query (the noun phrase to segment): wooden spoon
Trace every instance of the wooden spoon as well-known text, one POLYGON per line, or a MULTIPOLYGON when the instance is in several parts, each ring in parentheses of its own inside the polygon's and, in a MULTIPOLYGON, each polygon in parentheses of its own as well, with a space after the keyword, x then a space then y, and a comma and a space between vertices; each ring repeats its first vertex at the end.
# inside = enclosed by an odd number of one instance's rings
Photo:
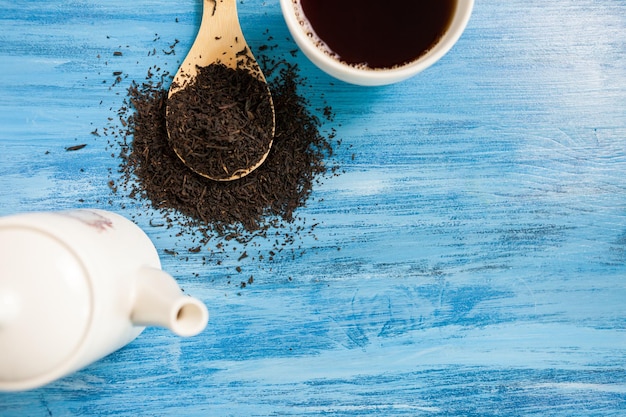
MULTIPOLYGON (((222 64, 234 70, 243 69, 247 71, 255 78, 267 85, 265 77, 259 65, 244 38, 238 18, 236 0, 204 0, 202 20, 197 36, 189 52, 179 68, 173 80, 168 93, 168 99, 194 81, 198 73, 198 67, 206 67, 212 64, 222 64)), ((273 138, 267 146, 266 151, 259 160, 250 161, 250 166, 237 170, 225 177, 216 177, 204 172, 201 166, 191 166, 185 161, 175 143, 170 143, 173 149, 181 160, 193 171, 207 178, 219 181, 228 181, 240 178, 248 174, 260 166, 265 161, 273 142, 273 138)), ((271 138, 275 133, 275 122, 274 107, 269 87, 267 87, 267 97, 272 111, 271 138)), ((168 135, 170 135, 170 129, 168 125, 168 135)))

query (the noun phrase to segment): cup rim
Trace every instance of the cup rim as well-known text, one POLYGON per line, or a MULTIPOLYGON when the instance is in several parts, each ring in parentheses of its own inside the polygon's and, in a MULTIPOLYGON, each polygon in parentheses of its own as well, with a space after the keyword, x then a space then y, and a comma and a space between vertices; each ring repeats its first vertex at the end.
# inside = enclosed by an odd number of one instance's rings
POLYGON ((445 55, 458 41, 468 24, 473 8, 474 0, 459 0, 450 26, 441 39, 433 48, 413 61, 398 67, 379 69, 368 69, 358 68, 342 62, 322 51, 306 34, 303 30, 295 11, 293 0, 280 0, 281 7, 283 16, 289 30, 297 45, 310 60, 323 71, 340 80, 353 84, 368 86, 374 86, 391 84, 402 81, 411 77, 431 66, 445 55))

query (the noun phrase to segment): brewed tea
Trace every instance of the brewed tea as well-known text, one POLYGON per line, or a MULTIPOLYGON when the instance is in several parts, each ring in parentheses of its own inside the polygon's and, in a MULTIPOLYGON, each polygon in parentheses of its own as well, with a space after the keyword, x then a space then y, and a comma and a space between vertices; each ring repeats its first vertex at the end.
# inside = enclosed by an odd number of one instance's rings
POLYGON ((292 0, 301 5, 303 23, 309 25, 312 30, 311 36, 319 41, 319 46, 342 61, 355 66, 377 69, 390 68, 403 65, 415 60, 428 51, 447 30, 456 10, 457 0, 392 0, 384 3, 379 0, 292 0))

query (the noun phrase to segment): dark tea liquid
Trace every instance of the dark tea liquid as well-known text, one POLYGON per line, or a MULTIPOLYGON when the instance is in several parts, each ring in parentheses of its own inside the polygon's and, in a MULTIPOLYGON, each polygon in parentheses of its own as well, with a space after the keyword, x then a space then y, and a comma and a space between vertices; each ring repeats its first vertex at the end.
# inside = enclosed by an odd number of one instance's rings
POLYGON ((373 68, 388 68, 405 64, 415 60, 430 49, 448 28, 455 12, 457 0, 299 0, 305 16, 316 35, 342 61, 351 64, 373 68))

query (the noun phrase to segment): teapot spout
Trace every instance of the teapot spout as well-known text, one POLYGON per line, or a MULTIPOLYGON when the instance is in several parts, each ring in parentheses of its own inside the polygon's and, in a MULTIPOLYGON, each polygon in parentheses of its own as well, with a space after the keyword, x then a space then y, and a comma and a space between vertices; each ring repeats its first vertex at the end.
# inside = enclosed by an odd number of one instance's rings
POLYGON ((181 337, 193 336, 201 332, 207 325, 209 315, 206 305, 199 300, 183 294, 173 277, 158 268, 142 267, 139 272, 136 282, 136 295, 131 315, 131 320, 134 325, 143 326, 154 326, 165 327, 181 337))

